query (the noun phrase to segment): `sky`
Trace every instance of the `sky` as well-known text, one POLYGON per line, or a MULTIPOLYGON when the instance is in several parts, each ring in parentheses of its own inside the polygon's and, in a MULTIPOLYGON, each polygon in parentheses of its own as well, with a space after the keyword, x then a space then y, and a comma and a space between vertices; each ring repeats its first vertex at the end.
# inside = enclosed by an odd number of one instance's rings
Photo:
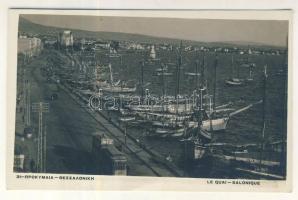
POLYGON ((150 18, 132 17, 82 16, 56 15, 21 15, 26 19, 32 22, 43 25, 50 26, 73 29, 78 29, 92 31, 96 31, 119 32, 139 34, 154 36, 188 40, 192 40, 204 42, 249 42, 278 46, 286 46, 286 40, 288 32, 288 21, 266 20, 230 20, 208 19, 188 19, 166 18, 150 18))

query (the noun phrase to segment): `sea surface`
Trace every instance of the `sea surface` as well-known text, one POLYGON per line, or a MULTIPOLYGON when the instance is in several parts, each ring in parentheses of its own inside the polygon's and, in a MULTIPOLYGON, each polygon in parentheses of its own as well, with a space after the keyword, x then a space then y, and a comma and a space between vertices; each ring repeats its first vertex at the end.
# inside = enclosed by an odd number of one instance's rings
MULTIPOLYGON (((195 60, 202 62, 204 56, 205 68, 205 76, 209 94, 213 94, 214 80, 216 83, 216 106, 232 102, 236 109, 263 99, 265 91, 265 121, 266 125, 265 134, 265 141, 272 142, 286 138, 287 132, 287 66, 285 63, 285 55, 241 55, 234 53, 218 53, 218 63, 216 69, 216 80, 215 79, 215 53, 211 52, 199 53, 193 51, 191 52, 182 52, 182 65, 180 73, 180 95, 191 95, 193 90, 197 88, 195 78, 185 75, 186 72, 195 72, 196 68, 195 60), (244 79, 249 78, 249 68, 239 66, 242 64, 237 59, 247 59, 256 64, 253 70, 253 80, 243 86, 229 86, 224 83, 226 79, 237 76, 237 71, 239 68, 239 78, 244 79), (264 66, 267 66, 266 72, 267 76, 266 85, 266 91, 264 88, 264 66), (233 54, 234 60, 234 71, 231 62, 233 54)), ((168 138, 155 138, 145 136, 145 129, 138 127, 129 127, 127 133, 136 138, 150 149, 157 151, 166 158, 169 154, 176 165, 187 171, 187 176, 196 177, 221 177, 232 177, 226 168, 223 173, 222 165, 214 166, 207 171, 208 166, 202 168, 189 168, 185 162, 184 153, 184 143, 178 139, 168 138)), ((232 117, 229 121, 225 131, 218 132, 213 135, 212 142, 220 142, 236 144, 243 144, 260 143, 262 138, 263 116, 263 104, 259 104, 246 111, 232 117)), ((175 95, 175 90, 177 86, 176 69, 176 51, 157 50, 157 56, 160 60, 146 62, 144 68, 144 84, 151 94, 158 95, 162 95, 162 81, 160 76, 156 76, 156 69, 161 67, 161 63, 168 65, 168 72, 172 72, 173 76, 164 78, 164 84, 167 95, 175 95)), ((141 77, 141 61, 148 58, 143 53, 120 51, 122 55, 122 64, 119 58, 115 58, 111 59, 114 77, 132 85, 136 83, 140 87, 141 77)), ((106 56, 102 54, 97 54, 96 57, 98 62, 104 65, 108 63, 106 56)), ((197 71, 201 72, 201 63, 197 71)), ((139 88, 138 94, 142 94, 139 88)))

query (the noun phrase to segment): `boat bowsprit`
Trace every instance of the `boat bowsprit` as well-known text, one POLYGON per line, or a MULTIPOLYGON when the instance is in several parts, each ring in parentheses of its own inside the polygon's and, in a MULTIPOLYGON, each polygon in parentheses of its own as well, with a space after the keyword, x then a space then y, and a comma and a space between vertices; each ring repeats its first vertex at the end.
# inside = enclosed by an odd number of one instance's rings
POLYGON ((199 132, 200 135, 209 140, 213 139, 212 138, 212 136, 211 132, 205 131, 207 130, 200 129, 199 132))

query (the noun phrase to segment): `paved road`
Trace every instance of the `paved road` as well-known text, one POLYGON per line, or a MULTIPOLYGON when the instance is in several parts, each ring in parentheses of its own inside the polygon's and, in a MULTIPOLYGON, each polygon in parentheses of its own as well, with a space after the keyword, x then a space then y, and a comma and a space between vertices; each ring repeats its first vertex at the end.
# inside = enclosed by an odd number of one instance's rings
MULTIPOLYGON (((52 173, 79 173, 94 174, 93 160, 90 153, 91 151, 91 135, 95 132, 105 132, 106 130, 89 114, 83 111, 83 109, 63 90, 57 89, 55 84, 47 82, 45 77, 41 77, 40 68, 44 63, 45 61, 38 59, 29 66, 30 76, 27 77, 31 83, 31 97, 32 103, 42 101, 50 103, 50 112, 45 114, 44 117, 47 128, 47 172, 52 173), (52 101, 50 100, 50 96, 53 92, 58 94, 58 100, 52 101)), ((130 165, 129 175, 138 175, 155 176, 155 174, 140 161, 136 158, 131 156, 128 159, 128 165, 130 165)), ((32 113, 32 122, 36 131, 38 122, 37 113, 32 113)))
MULTIPOLYGON (((182 176, 183 172, 179 169, 168 162, 156 152, 153 152, 149 150, 144 150, 133 138, 129 137, 126 138, 126 145, 125 145, 125 139, 124 132, 117 127, 113 125, 108 121, 106 117, 103 117, 103 113, 92 111, 85 109, 90 115, 106 129, 106 133, 111 136, 124 146, 126 147, 127 153, 131 153, 135 155, 157 175, 160 176, 182 176)), ((78 91, 70 92, 71 88, 66 85, 66 89, 71 97, 77 101, 83 108, 86 104, 85 102, 89 100, 83 97, 78 91)), ((74 59, 76 63, 79 62, 77 58, 68 54, 69 58, 71 56, 73 61, 74 59)))
MULTIPOLYGON (((73 95, 58 87, 53 83, 48 83, 45 77, 41 77, 40 68, 45 61, 40 58, 32 63, 29 68, 30 74, 29 80, 31 83, 31 97, 32 103, 42 101, 50 103, 50 112, 44 115, 47 128, 47 172, 52 173, 74 173, 95 174, 93 164, 93 160, 91 154, 91 137, 92 133, 99 132, 107 133, 108 132, 113 133, 113 137, 121 143, 124 139, 123 133, 118 129, 112 125, 100 115, 96 113, 91 113, 80 105, 80 103, 73 95), (53 101, 49 100, 52 93, 58 93, 58 99, 53 101)), ((128 148, 124 150, 128 159, 129 175, 150 176, 176 176, 173 172, 157 161, 148 152, 144 151, 132 140, 128 138, 127 141, 128 148)), ((32 115, 32 120, 36 131, 38 121, 37 112, 32 115)))
POLYGON ((179 174, 183 174, 179 170, 175 168, 169 167, 164 164, 166 161, 159 158, 162 157, 157 155, 152 153, 144 150, 136 141, 129 137, 126 137, 126 146, 125 143, 125 137, 123 132, 117 127, 113 125, 100 113, 93 110, 88 109, 85 105, 82 100, 84 98, 79 98, 80 94, 76 95, 70 93, 68 89, 62 86, 66 92, 68 90, 69 95, 83 108, 99 123, 104 127, 106 134, 113 138, 123 146, 126 151, 126 154, 131 154, 137 156, 140 161, 145 165, 158 176, 182 176, 179 174))

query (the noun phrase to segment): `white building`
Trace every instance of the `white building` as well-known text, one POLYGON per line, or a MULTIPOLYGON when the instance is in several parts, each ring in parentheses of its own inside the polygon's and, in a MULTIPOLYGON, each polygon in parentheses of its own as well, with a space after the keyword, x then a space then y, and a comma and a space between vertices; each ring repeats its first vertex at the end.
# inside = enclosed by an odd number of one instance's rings
POLYGON ((43 47, 41 40, 42 39, 36 38, 25 38, 21 37, 23 38, 18 38, 18 53, 21 53, 30 58, 31 57, 35 55, 39 54, 43 47))
POLYGON ((71 31, 67 30, 63 31, 63 32, 58 34, 58 43, 61 45, 59 46, 66 47, 72 47, 73 45, 73 35, 71 31))
POLYGON ((150 55, 149 55, 151 59, 156 59, 156 56, 155 47, 153 44, 151 47, 150 55))

